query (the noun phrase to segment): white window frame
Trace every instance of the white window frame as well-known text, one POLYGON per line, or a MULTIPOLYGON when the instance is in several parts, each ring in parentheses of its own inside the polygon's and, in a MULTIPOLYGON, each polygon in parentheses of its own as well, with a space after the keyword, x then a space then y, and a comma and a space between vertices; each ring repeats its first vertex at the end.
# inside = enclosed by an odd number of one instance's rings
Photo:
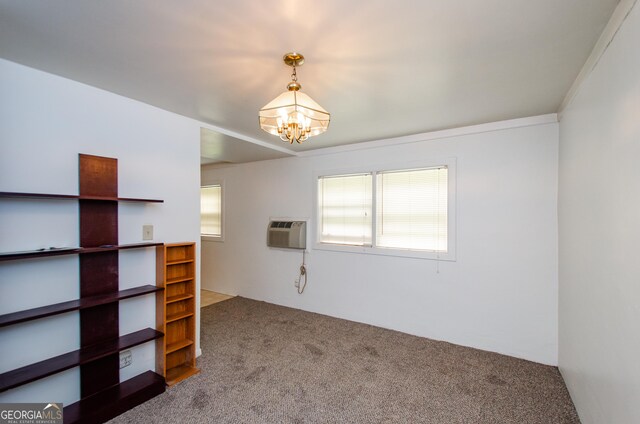
MULTIPOLYGON (((375 188, 373 180, 375 178, 375 174, 368 172, 354 172, 356 173, 327 175, 318 176, 315 180, 315 191, 317 195, 315 203, 316 205, 315 211, 316 215, 317 226, 316 239, 320 239, 322 234, 323 218, 320 216, 318 206, 319 198, 318 185, 321 177, 336 178, 360 176, 367 176, 371 178, 371 189, 375 188)), ((324 242, 317 242, 321 244, 348 246, 355 246, 362 247, 362 245, 355 244, 324 242)), ((373 225, 375 222, 371 216, 371 225, 369 231, 374 230, 373 225)), ((371 234, 371 241, 375 241, 375 234, 371 234)), ((373 193, 370 193, 372 203, 374 200, 373 193)), ((375 211, 375 205, 372 204, 372 211, 375 211)))
MULTIPOLYGON (((200 234, 201 238, 201 241, 208 241, 223 242, 225 234, 225 214, 225 194, 226 190, 225 189, 224 180, 214 180, 200 186, 201 190, 203 188, 215 186, 220 186, 221 190, 221 233, 218 237, 217 235, 200 234)), ((200 229, 202 232, 202 227, 200 229)))
POLYGON ((315 229, 312 233, 312 244, 314 249, 329 251, 379 255, 447 261, 456 261, 456 214, 457 210, 456 199, 456 158, 447 157, 439 159, 435 158, 428 160, 416 162, 405 162, 401 164, 386 164, 379 166, 357 167, 344 169, 315 171, 313 185, 313 196, 315 229), (376 246, 377 194, 376 174, 383 172, 410 170, 428 168, 433 168, 446 165, 448 171, 447 194, 448 207, 447 212, 447 252, 442 252, 380 247, 376 246), (360 246, 323 243, 318 240, 321 230, 321 221, 319 215, 318 192, 318 179, 323 177, 354 174, 373 173, 372 188, 373 192, 372 223, 372 246, 360 246))

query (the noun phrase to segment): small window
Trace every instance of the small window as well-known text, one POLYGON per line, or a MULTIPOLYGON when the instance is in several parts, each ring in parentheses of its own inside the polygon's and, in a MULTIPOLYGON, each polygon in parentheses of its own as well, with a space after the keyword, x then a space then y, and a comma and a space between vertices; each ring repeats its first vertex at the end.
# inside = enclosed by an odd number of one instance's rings
POLYGON ((443 252, 447 252, 447 200, 448 196, 447 167, 437 168, 387 172, 377 173, 377 194, 376 245, 380 247, 443 252))
POLYGON ((356 175, 347 175, 320 177, 318 181, 319 227, 319 243, 326 243, 363 246, 372 244, 372 174, 360 174, 356 175))
POLYGON ((222 184, 209 185, 201 188, 201 235, 204 236, 215 237, 222 238, 222 184))

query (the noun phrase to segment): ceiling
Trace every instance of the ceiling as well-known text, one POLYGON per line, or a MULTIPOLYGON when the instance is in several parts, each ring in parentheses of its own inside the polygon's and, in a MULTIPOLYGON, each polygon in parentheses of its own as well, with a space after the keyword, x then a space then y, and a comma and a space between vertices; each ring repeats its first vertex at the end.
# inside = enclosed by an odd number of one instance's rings
POLYGON ((233 137, 205 128, 201 128, 201 135, 200 139, 201 147, 201 165, 207 165, 231 163, 243 163, 262 160, 274 159, 291 156, 285 152, 233 137))
POLYGON ((295 152, 556 112, 619 0, 352 0, 347 2, 339 0, 188 0, 30 1, 0 0, 0 57, 126 96, 203 122, 223 131, 217 137, 203 131, 213 142, 212 151, 224 151, 223 144, 245 143, 226 150, 234 153, 207 156, 212 162, 234 162, 229 157, 244 157, 256 146, 257 157, 295 152), (282 62, 282 54, 294 50, 305 54, 306 62, 297 72, 304 91, 332 114, 329 130, 301 145, 288 145, 258 128, 257 110, 285 90, 291 70, 282 62), (268 145, 280 149, 269 153, 268 145))

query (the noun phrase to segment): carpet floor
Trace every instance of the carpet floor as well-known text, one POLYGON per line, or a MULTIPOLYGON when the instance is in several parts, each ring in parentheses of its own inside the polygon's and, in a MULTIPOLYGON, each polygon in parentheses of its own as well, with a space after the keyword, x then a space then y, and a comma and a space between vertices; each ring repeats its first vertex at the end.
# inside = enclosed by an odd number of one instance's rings
POLYGON ((163 394, 115 418, 111 423, 432 423, 580 423, 577 414, 557 368, 493 353, 413 336, 381 328, 237 297, 203 308, 201 318, 201 346, 203 355, 197 360, 201 373, 170 388, 163 394))

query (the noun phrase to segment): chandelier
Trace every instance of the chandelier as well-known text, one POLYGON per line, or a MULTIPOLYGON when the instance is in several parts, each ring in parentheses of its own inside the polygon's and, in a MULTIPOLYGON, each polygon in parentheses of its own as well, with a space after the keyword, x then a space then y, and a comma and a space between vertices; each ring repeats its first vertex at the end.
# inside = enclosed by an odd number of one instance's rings
POLYGON ((293 68, 290 82, 287 86, 287 90, 260 109, 259 116, 260 127, 266 132, 280 137, 280 139, 291 144, 295 141, 300 144, 312 136, 319 135, 327 130, 330 122, 330 114, 307 95, 301 92, 301 84, 297 82, 296 66, 301 66, 304 62, 304 55, 292 52, 284 55, 283 60, 285 64, 293 68))

